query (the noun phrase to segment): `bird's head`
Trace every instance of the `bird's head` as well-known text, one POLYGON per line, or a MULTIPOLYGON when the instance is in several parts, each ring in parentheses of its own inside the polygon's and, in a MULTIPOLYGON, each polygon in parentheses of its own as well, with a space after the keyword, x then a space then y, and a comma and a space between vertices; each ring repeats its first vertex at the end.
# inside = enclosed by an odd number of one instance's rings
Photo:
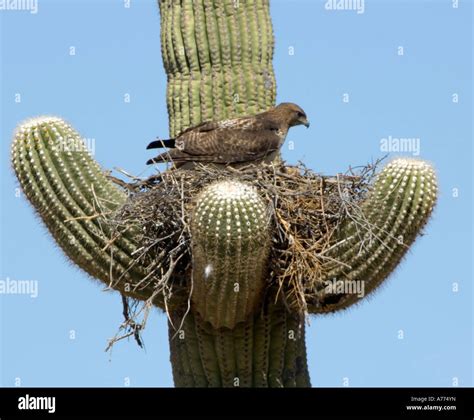
POLYGON ((305 127, 309 128, 310 124, 308 120, 305 112, 302 108, 297 105, 293 103, 280 103, 275 109, 287 123, 289 127, 300 125, 304 125, 305 127))

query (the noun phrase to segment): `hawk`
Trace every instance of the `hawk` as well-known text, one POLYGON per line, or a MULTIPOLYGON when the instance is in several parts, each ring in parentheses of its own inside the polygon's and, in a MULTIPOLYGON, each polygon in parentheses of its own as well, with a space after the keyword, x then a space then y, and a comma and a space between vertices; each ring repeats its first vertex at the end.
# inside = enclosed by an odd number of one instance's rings
POLYGON ((298 105, 291 103, 282 103, 277 106, 265 112, 256 115, 224 120, 216 122, 209 121, 187 129, 173 139, 163 140, 158 139, 148 144, 147 149, 164 148, 170 148, 167 151, 148 161, 147 164, 166 162, 174 162, 177 167, 182 167, 188 162, 198 163, 227 164, 235 164, 255 162, 270 161, 274 159, 278 151, 283 144, 290 127, 301 125, 309 127, 309 122, 305 113, 298 105))

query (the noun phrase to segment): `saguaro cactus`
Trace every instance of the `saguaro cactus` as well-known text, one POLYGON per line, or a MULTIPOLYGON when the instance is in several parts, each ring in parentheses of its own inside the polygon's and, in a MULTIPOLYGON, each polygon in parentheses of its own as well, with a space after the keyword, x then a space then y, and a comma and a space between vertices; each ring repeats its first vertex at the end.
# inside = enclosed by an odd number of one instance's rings
MULTIPOLYGON (((25 121, 16 131, 12 147, 12 164, 25 194, 55 239, 68 257, 89 274, 125 295, 140 300, 151 299, 157 307, 168 310, 171 362, 176 386, 240 386, 283 387, 310 386, 306 359, 304 314, 288 305, 269 267, 270 250, 272 241, 271 202, 251 184, 232 180, 219 181, 203 188, 195 198, 189 214, 192 257, 192 268, 185 282, 192 302, 176 298, 170 303, 156 292, 159 281, 143 282, 158 276, 159 268, 135 258, 140 251, 140 229, 131 223, 119 232, 110 223, 110 215, 119 211, 128 201, 127 195, 110 182, 82 144, 78 133, 60 118, 44 117, 25 121)), ((167 98, 171 136, 200 121, 256 113, 274 105, 276 91, 272 65, 273 39, 268 0, 196 0, 190 1, 160 0, 162 55, 168 78, 167 98)), ((301 284, 308 313, 321 313, 345 308, 361 298, 355 294, 329 292, 324 286, 329 280, 344 283, 356 280, 364 282, 367 293, 377 287, 395 268, 428 219, 435 203, 437 191, 435 175, 430 165, 418 160, 397 159, 383 169, 358 211, 357 219, 347 217, 328 240, 331 245, 319 256, 333 262, 318 274, 318 281, 306 284, 302 278, 301 284)))

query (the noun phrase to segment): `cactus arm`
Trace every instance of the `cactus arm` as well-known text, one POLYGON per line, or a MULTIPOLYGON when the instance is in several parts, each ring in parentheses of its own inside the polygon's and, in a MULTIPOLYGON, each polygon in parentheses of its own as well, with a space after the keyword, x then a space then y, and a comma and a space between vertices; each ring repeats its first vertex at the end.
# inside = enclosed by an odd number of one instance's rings
MULTIPOLYGON (((369 196, 361 207, 364 222, 349 220, 340 228, 334 245, 329 249, 327 256, 339 261, 323 275, 321 281, 364 281, 366 294, 370 293, 387 278, 400 262, 427 222, 436 203, 437 195, 437 184, 434 169, 426 162, 409 159, 396 159, 386 166, 379 175, 369 196)), ((343 295, 336 301, 326 304, 325 299, 332 296, 325 296, 308 305, 309 311, 316 313, 333 311, 346 307, 362 299, 356 293, 343 295)), ((311 302, 311 291, 309 297, 311 302)))
POLYGON ((104 222, 103 215, 109 214, 119 208, 126 200, 126 194, 115 187, 107 178, 85 148, 79 134, 60 118, 44 117, 28 121, 20 125, 15 135, 12 147, 12 165, 25 194, 65 254, 78 266, 92 276, 130 296, 145 299, 147 295, 133 289, 132 284, 146 274, 140 266, 133 266, 131 253, 136 249, 133 230, 112 242, 112 229, 104 222))
POLYGON ((269 215, 265 203, 253 187, 232 181, 221 181, 206 188, 196 200, 194 215, 191 225, 191 234, 193 246, 193 292, 192 299, 196 309, 202 317, 216 328, 232 328, 238 323, 244 321, 258 308, 265 287, 267 262, 270 247, 269 224, 269 215))

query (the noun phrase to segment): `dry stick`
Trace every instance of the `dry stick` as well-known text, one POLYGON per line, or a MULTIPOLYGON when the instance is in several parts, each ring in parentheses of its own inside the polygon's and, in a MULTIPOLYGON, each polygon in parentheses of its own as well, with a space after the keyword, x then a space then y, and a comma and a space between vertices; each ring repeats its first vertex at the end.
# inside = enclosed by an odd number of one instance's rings
MULTIPOLYGON (((109 342, 106 351, 110 350, 116 342, 120 341, 126 338, 136 334, 136 331, 143 331, 146 326, 147 321, 150 310, 153 305, 153 302, 156 297, 162 291, 157 289, 145 302, 140 310, 134 314, 130 317, 128 311, 125 322, 121 324, 119 330, 123 329, 129 326, 133 327, 131 331, 120 336, 119 337, 118 332, 109 342), (133 318, 137 318, 143 312, 143 319, 141 323, 136 322, 133 318)), ((174 269, 174 267, 179 260, 179 258, 173 262, 168 271, 163 277, 168 279, 171 275, 174 269)))

